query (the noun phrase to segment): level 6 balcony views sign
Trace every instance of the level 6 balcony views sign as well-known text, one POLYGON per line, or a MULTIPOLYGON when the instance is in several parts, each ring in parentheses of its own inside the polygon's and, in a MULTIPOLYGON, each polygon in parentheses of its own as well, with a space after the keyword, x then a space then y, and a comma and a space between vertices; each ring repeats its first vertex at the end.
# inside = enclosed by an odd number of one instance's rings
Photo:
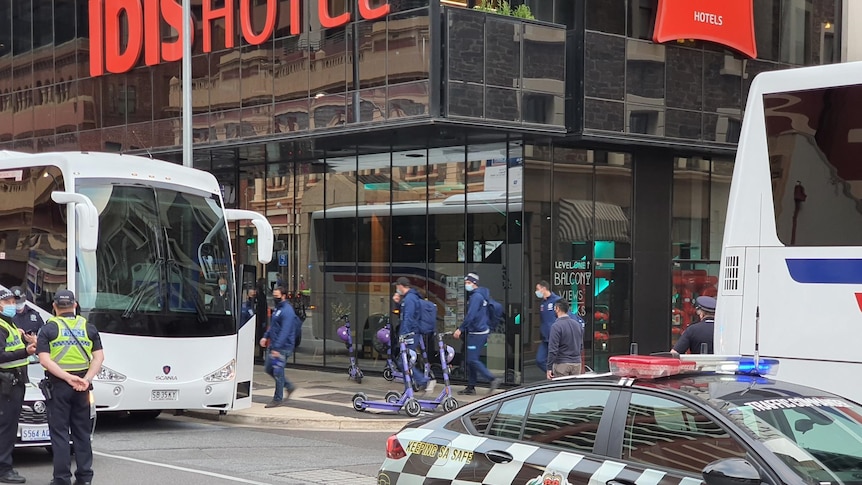
POLYGON ((726 46, 752 58, 756 58, 757 54, 755 39, 753 9, 753 0, 659 0, 656 23, 653 40, 658 43, 681 39, 697 39, 716 43, 726 46))
MULTIPOLYGON (((126 73, 137 65, 142 54, 146 65, 150 66, 165 62, 181 60, 182 54, 182 0, 89 0, 90 46, 90 74, 95 77, 108 73, 126 73), (178 33, 176 40, 163 41, 160 30, 163 21, 178 33)), ((270 39, 276 27, 279 0, 202 0, 201 32, 204 52, 212 52, 215 21, 223 24, 224 46, 232 49, 234 45, 236 20, 238 15, 241 33, 245 41, 251 45, 259 45, 270 39), (256 32, 252 24, 252 18, 258 19, 262 13, 264 20, 261 31, 256 32)), ((351 21, 351 14, 346 12, 333 16, 329 10, 328 2, 324 0, 290 0, 289 25, 291 35, 301 34, 300 10, 302 2, 317 4, 317 15, 322 28, 337 28, 351 21)), ((387 2, 374 1, 378 6, 372 6, 372 0, 358 0, 358 11, 362 19, 369 20, 381 18, 389 14, 390 7, 387 2)), ((192 44, 195 35, 192 21, 192 44)))

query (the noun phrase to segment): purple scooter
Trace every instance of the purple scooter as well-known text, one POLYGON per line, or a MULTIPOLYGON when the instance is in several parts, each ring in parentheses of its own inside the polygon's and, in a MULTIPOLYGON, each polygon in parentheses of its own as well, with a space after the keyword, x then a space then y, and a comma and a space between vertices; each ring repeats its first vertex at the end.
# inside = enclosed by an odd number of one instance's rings
MULTIPOLYGON (((362 392, 355 394, 352 398, 353 408, 357 411, 362 412, 369 409, 392 411, 398 412, 403 408, 406 414, 410 417, 417 417, 421 412, 422 408, 419 402, 413 396, 413 391, 411 379, 411 372, 409 371, 404 373, 404 385, 405 389, 403 394, 399 394, 393 390, 387 393, 384 401, 369 401, 366 395, 362 392), (392 400, 392 396, 398 397, 392 400)), ((407 347, 408 343, 412 343, 413 333, 399 336, 400 355, 402 360, 403 368, 408 369, 412 367, 408 360, 408 354, 407 347)))
MULTIPOLYGON (((438 349, 441 367, 443 371, 443 378, 444 386, 439 395, 434 400, 418 400, 422 410, 432 411, 442 405, 443 412, 448 412, 456 409, 459 405, 458 401, 452 396, 449 379, 449 364, 454 357, 454 348, 444 345, 443 337, 447 335, 451 335, 451 332, 437 333, 438 349)), ((386 401, 396 402, 402 398, 397 392, 392 391, 386 394, 386 401)))

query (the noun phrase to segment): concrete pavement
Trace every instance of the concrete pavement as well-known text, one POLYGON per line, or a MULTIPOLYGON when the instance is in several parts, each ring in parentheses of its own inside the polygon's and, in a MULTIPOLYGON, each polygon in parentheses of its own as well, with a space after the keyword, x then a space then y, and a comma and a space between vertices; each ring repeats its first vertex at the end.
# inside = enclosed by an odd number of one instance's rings
MULTIPOLYGON (((419 418, 410 418, 404 413, 373 411, 358 412, 353 409, 351 397, 358 392, 364 392, 370 400, 382 400, 388 391, 403 392, 403 384, 397 381, 389 382, 379 376, 365 376, 360 384, 348 379, 346 371, 338 373, 328 370, 286 368, 286 376, 297 388, 282 406, 268 409, 263 406, 271 400, 274 387, 272 378, 265 374, 261 365, 256 365, 253 380, 252 404, 250 408, 221 414, 216 411, 186 411, 185 416, 243 425, 254 426, 304 429, 397 431, 413 420, 428 416, 429 412, 423 411, 419 418)), ((477 395, 469 396, 458 395, 456 391, 463 389, 463 385, 452 385, 453 395, 461 405, 478 400, 488 395, 489 387, 477 387, 477 395)), ((418 399, 431 399, 436 398, 444 385, 439 379, 434 392, 417 395, 418 399)), ((442 415, 442 409, 430 413, 442 415)))

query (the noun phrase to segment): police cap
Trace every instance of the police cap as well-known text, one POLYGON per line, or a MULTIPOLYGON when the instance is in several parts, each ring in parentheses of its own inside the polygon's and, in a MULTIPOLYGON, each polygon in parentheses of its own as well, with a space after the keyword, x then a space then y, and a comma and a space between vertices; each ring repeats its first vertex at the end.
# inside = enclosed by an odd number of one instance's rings
POLYGON ((14 286, 10 288, 10 289, 16 300, 20 301, 25 299, 26 295, 23 289, 19 286, 14 286))
POLYGON ((75 302, 75 296, 73 292, 67 289, 63 289, 58 291, 54 296, 54 303, 59 307, 68 307, 72 306, 75 302))
POLYGON ((712 297, 706 296, 701 296, 696 299, 695 304, 696 308, 704 311, 710 313, 715 313, 716 305, 716 299, 712 297))

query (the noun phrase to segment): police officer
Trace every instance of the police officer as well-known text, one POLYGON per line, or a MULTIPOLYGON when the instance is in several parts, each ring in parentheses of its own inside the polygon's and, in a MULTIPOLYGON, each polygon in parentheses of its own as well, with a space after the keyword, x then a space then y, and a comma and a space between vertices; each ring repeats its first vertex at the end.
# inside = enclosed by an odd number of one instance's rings
POLYGON ((463 323, 453 333, 454 338, 459 339, 462 333, 466 333, 466 354, 468 381, 467 387, 457 393, 463 395, 476 395, 475 387, 478 377, 482 377, 490 382, 490 393, 498 388, 501 380, 492 375, 480 358, 480 354, 487 342, 490 331, 488 324, 487 302, 490 296, 488 288, 479 287, 479 276, 475 273, 469 273, 465 278, 465 289, 469 295, 468 300, 468 306, 463 323))
POLYGON ((17 437, 17 431, 27 381, 27 371, 28 357, 36 351, 35 336, 25 336, 12 322, 15 312, 15 296, 9 289, 0 289, 0 304, 2 311, 0 318, 0 339, 4 344, 4 348, 0 355, 0 422, 0 483, 25 483, 25 478, 19 475, 12 467, 12 454, 17 437))
POLYGON ((695 304, 696 312, 700 321, 689 326, 671 350, 672 354, 677 355, 685 353, 690 350, 692 354, 697 354, 701 353, 702 343, 707 345, 706 353, 713 354, 713 348, 714 314, 715 314, 716 302, 715 298, 707 296, 701 296, 696 299, 695 304))
POLYGON ((44 320, 36 310, 26 305, 26 294, 21 287, 15 286, 9 289, 14 294, 17 313, 13 318, 15 325, 26 334, 36 335, 44 324, 44 320))
POLYGON ((52 485, 70 485, 71 475, 70 429, 76 459, 75 485, 90 485, 93 477, 92 462, 90 405, 88 392, 91 388, 91 382, 100 370, 104 357, 98 330, 75 312, 77 305, 73 291, 59 290, 54 297, 53 309, 57 316, 50 318, 38 336, 36 349, 42 366, 46 369, 47 384, 46 399, 54 465, 52 485))

